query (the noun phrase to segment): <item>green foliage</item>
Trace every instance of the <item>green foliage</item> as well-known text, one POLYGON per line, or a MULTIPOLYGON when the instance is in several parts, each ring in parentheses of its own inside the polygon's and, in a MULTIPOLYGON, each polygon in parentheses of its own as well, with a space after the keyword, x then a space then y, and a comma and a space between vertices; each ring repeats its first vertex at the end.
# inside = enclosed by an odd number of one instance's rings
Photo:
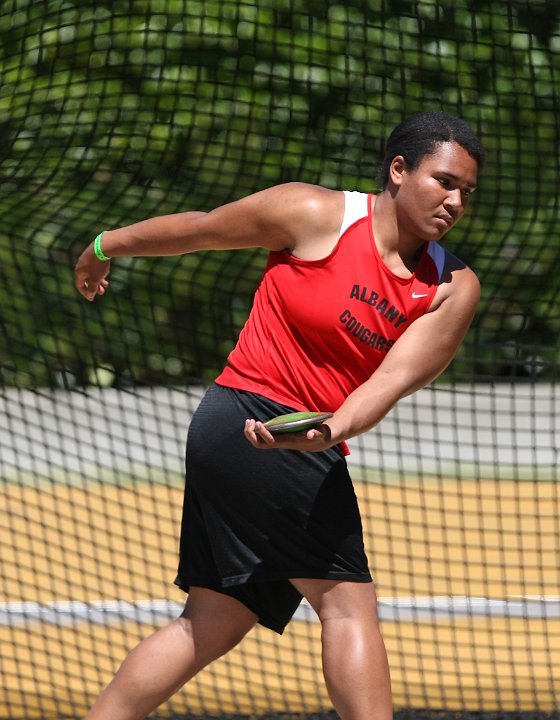
POLYGON ((298 179, 333 187, 374 191, 376 170, 386 135, 404 116, 421 109, 442 109, 462 115, 479 131, 489 152, 487 167, 469 216, 447 242, 479 272, 484 294, 473 329, 453 369, 454 377, 553 376, 558 367, 560 326, 558 264, 560 256, 558 190, 558 96, 560 40, 560 7, 557 2, 406 0, 334 2, 330 0, 195 1, 179 0, 96 1, 12 0, 0 8, 0 126, 2 133, 0 184, 2 283, 0 374, 2 383, 29 386, 65 384, 181 382, 187 376, 209 379, 219 370, 245 319, 264 260, 262 253, 248 252, 114 262, 110 294, 90 306, 73 290, 71 269, 76 256, 98 231, 156 214, 213 207, 274 183, 298 179))

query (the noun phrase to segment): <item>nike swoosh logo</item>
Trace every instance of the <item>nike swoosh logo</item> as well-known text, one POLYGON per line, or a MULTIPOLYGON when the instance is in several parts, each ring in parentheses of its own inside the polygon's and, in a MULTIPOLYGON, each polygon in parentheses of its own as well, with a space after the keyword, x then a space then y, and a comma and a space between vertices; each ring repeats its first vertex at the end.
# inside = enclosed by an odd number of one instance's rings
POLYGON ((414 299, 418 299, 424 297, 426 297, 428 294, 429 293, 419 294, 415 292, 412 292, 412 298, 414 299))

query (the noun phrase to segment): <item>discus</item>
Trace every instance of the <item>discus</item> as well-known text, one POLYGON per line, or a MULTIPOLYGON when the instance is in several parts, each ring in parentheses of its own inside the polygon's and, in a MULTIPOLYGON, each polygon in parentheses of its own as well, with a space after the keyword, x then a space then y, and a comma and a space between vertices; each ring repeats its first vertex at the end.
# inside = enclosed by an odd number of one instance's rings
POLYGON ((264 425, 271 434, 279 434, 297 432, 319 427, 324 421, 332 417, 334 413, 328 412, 295 412, 278 416, 264 423, 264 425))

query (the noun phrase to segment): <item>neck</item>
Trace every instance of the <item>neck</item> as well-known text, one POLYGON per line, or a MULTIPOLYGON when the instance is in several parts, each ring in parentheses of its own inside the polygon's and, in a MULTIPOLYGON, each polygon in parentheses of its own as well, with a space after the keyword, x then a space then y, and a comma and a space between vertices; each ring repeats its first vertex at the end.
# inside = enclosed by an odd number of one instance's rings
POLYGON ((383 260, 398 275, 401 268, 405 274, 414 272, 421 255, 425 241, 408 232, 399 225, 395 203, 390 192, 386 190, 375 197, 372 215, 373 232, 376 245, 383 260))

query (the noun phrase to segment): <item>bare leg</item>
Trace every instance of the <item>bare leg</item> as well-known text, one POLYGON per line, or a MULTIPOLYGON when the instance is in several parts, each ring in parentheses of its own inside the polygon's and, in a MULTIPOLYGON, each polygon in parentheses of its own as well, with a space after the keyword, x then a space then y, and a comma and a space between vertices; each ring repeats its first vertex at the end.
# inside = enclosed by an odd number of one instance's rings
POLYGON ((340 582, 328 580, 292 579, 292 583, 308 600, 317 613, 322 624, 323 670, 328 691, 334 706, 342 720, 390 720, 392 716, 392 702, 389 670, 385 648, 378 624, 377 599, 373 583, 340 582))
POLYGON ((204 667, 234 647, 256 623, 257 617, 242 604, 231 597, 202 588, 191 588, 186 606, 182 616, 144 640, 127 656, 111 683, 107 686, 87 716, 85 720, 142 720, 204 667))

